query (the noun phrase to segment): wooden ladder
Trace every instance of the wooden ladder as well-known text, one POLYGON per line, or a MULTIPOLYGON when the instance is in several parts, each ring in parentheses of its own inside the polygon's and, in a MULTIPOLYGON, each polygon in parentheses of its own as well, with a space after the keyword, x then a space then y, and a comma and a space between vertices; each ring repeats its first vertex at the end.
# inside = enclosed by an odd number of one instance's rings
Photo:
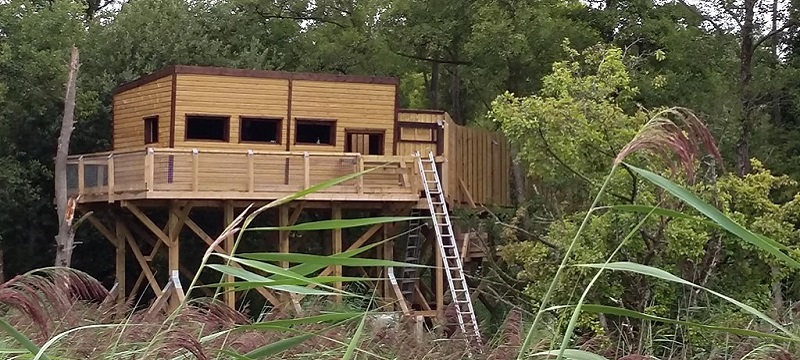
POLYGON ((482 348, 482 339, 480 334, 462 264, 451 222, 449 213, 438 172, 433 152, 429 152, 428 159, 423 159, 419 152, 416 152, 417 161, 430 212, 432 224, 435 231, 440 253, 449 285, 450 291, 456 310, 459 326, 468 343, 468 349, 471 357, 474 349, 479 353, 482 348))

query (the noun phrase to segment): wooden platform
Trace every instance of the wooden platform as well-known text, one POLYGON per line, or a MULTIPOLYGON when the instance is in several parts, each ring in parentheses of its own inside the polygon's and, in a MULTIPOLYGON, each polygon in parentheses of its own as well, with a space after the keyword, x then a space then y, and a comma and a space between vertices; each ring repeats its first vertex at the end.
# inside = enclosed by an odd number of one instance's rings
POLYGON ((268 152, 229 150, 210 150, 149 148, 145 150, 96 153, 71 156, 68 163, 68 187, 71 198, 80 196, 79 203, 90 203, 148 199, 193 200, 275 200, 328 180, 369 169, 375 169, 365 175, 309 195, 299 200, 316 201, 378 202, 420 202, 422 190, 414 156, 377 156, 352 153, 268 152))

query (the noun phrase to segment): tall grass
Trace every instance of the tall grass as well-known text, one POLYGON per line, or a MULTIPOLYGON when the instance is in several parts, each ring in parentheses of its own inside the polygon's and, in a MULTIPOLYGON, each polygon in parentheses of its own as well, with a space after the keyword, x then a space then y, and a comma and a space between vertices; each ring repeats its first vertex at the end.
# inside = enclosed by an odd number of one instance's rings
POLYGON ((700 149, 703 148, 722 165, 722 159, 710 133, 703 123, 689 110, 681 108, 670 108, 656 113, 623 150, 619 153, 567 250, 549 287, 539 304, 539 308, 517 358, 522 359, 531 356, 533 340, 541 326, 542 315, 549 311, 572 307, 572 313, 557 350, 535 352, 533 356, 554 356, 558 359, 597 360, 606 358, 590 352, 569 348, 580 313, 585 312, 602 313, 683 325, 707 330, 727 332, 733 334, 760 337, 790 342, 800 342, 800 337, 762 312, 733 298, 682 279, 664 270, 637 263, 612 261, 619 250, 625 243, 651 215, 656 214, 710 222, 778 259, 785 265, 792 268, 799 268, 800 264, 784 252, 788 249, 772 239, 749 231, 711 205, 705 202, 685 188, 662 176, 623 162, 625 158, 637 151, 652 151, 668 160, 676 159, 668 164, 675 174, 683 173, 688 179, 692 178, 700 149), (730 328, 659 318, 627 309, 583 303, 594 282, 607 270, 631 272, 703 290, 734 305, 740 309, 778 330, 782 335, 743 329, 730 328), (578 245, 586 224, 593 213, 605 210, 645 212, 646 216, 633 228, 603 264, 569 264, 570 256, 578 245), (706 219, 695 218, 685 213, 660 208, 656 206, 599 206, 610 180, 621 165, 654 185, 679 199, 706 217, 706 219), (582 294, 576 305, 550 305, 550 300, 555 288, 560 285, 562 272, 569 266, 597 269, 596 273, 582 294), (676 124, 671 118, 679 119, 683 126, 676 124))
MULTIPOLYGON (((407 221, 411 217, 388 217, 316 221, 283 227, 251 228, 250 224, 260 215, 269 210, 375 170, 374 168, 360 173, 350 174, 323 182, 255 209, 247 208, 222 232, 204 254, 200 266, 186 291, 186 299, 158 323, 135 318, 133 312, 121 323, 113 321, 113 317, 101 316, 92 323, 66 328, 55 334, 50 332, 51 323, 57 321, 58 313, 67 313, 83 306, 85 311, 109 311, 111 309, 85 305, 85 299, 102 302, 109 294, 97 281, 78 271, 67 269, 51 270, 49 279, 32 273, 15 278, 0 287, 0 302, 24 315, 15 318, 16 327, 5 320, 0 321, 0 327, 19 343, 22 348, 5 352, 19 355, 27 353, 35 359, 47 359, 70 346, 60 346, 82 333, 96 335, 103 330, 111 333, 105 335, 118 340, 102 356, 112 358, 130 356, 137 358, 151 356, 166 349, 181 355, 191 354, 198 358, 211 358, 201 349, 214 348, 224 349, 217 356, 245 359, 270 357, 300 346, 308 340, 316 338, 342 345, 345 359, 364 352, 359 346, 363 339, 366 320, 375 310, 334 312, 309 309, 288 319, 281 309, 273 309, 272 318, 249 324, 244 317, 224 309, 217 299, 224 291, 240 291, 265 287, 277 295, 365 297, 335 288, 332 283, 347 283, 366 279, 337 276, 319 276, 314 273, 329 266, 390 267, 421 266, 388 260, 356 257, 369 250, 393 240, 389 238, 359 248, 328 256, 279 253, 235 253, 246 231, 306 231, 339 229, 407 221), (270 341, 241 353, 229 347, 253 331, 279 333, 280 340, 270 341), (237 237, 232 252, 227 255, 216 253, 211 249, 233 234, 237 237), (203 285, 198 284, 199 275, 206 268, 220 273, 219 283, 203 285), (358 323, 349 340, 336 339, 326 334, 346 327, 358 323), (201 287, 214 287, 216 294, 210 299, 195 299, 192 295, 201 287), (40 330, 40 337, 32 339, 17 327, 26 325, 24 318, 40 330), (285 270, 271 262, 285 261, 295 265, 285 270), (139 331, 150 333, 141 341, 135 341, 139 331), (231 284, 223 281, 227 274, 237 280, 231 284), (78 289, 61 289, 59 284, 70 284, 78 289), (220 327, 209 326, 212 322, 227 323, 220 327), (211 263, 217 257, 221 262, 211 263)), ((373 295, 366 297, 374 305, 373 295)))
MULTIPOLYGON (((402 323, 392 328, 376 326, 372 318, 386 311, 375 304, 374 294, 358 294, 332 286, 335 282, 346 284, 366 279, 340 276, 319 276, 317 272, 329 266, 390 267, 419 266, 390 260, 360 257, 365 252, 395 239, 391 238, 330 256, 283 253, 236 253, 245 232, 330 230, 406 221, 411 217, 384 217, 317 221, 282 227, 250 227, 251 222, 266 211, 364 174, 356 173, 327 181, 255 209, 247 208, 213 241, 216 246, 229 236, 236 236, 233 251, 227 255, 215 253, 212 246, 205 252, 196 275, 188 286, 186 298, 175 311, 158 318, 147 318, 142 312, 129 311, 121 322, 107 298, 108 293, 97 281, 78 271, 67 269, 48 269, 23 275, 0 286, 0 303, 6 312, 0 319, 0 329, 9 335, 0 342, 0 358, 66 359, 89 358, 241 359, 274 358, 323 359, 405 359, 426 358, 457 359, 466 358, 463 342, 439 342, 435 334, 427 334, 420 338, 411 338, 402 323), (304 302, 302 314, 291 314, 289 309, 272 308, 255 322, 224 305, 217 298, 227 291, 247 291, 263 287, 278 294, 299 296, 317 300, 330 295, 362 300, 367 308, 351 310, 304 302), (199 273, 205 269, 216 271, 221 278, 218 282, 202 285, 198 283, 199 273), (210 299, 192 296, 202 287, 211 287, 216 291, 210 299), (284 268, 273 264, 286 261, 294 266, 284 268), (234 282, 224 281, 231 275, 234 282)), ((641 151, 654 151, 661 155, 672 153, 676 160, 669 164, 674 173, 691 178, 701 148, 719 160, 719 152, 704 125, 688 110, 673 107, 656 114, 618 155, 566 250, 530 325, 525 330, 520 310, 512 311, 497 337, 499 342, 494 349, 485 348, 484 357, 493 360, 534 357, 585 360, 604 360, 602 355, 573 347, 574 330, 582 313, 607 314, 785 343, 800 343, 800 336, 759 310, 719 292, 697 285, 663 270, 637 263, 615 261, 616 255, 651 216, 677 217, 713 224, 777 259, 789 268, 800 268, 800 263, 788 255, 786 246, 746 229, 683 187, 665 177, 624 162, 629 155, 641 151), (665 318, 618 307, 586 303, 587 296, 597 281, 609 271, 629 272, 697 289, 734 305, 757 321, 773 328, 768 332, 665 318), (609 211, 637 212, 644 215, 602 263, 570 263, 572 254, 577 250, 590 217, 594 214, 609 211), (603 205, 613 174, 622 167, 679 199, 704 217, 700 217, 655 206, 635 205, 603 205), (555 289, 561 285, 564 272, 570 267, 593 269, 594 273, 575 304, 551 304, 555 289), (548 351, 535 344, 546 344, 545 313, 565 310, 572 311, 563 333, 554 334, 548 351), (682 120, 682 127, 674 123, 670 117, 682 120)), ((773 350, 768 346, 750 348, 744 358, 773 350)))

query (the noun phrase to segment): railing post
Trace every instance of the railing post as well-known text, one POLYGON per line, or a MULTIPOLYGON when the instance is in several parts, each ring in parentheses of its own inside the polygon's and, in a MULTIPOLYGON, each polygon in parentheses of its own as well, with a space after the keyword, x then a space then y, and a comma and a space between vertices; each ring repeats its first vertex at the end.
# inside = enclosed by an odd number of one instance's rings
POLYGON ((145 179, 145 189, 148 191, 152 191, 154 187, 154 148, 147 148, 147 151, 145 159, 145 175, 144 173, 145 179))
MULTIPOLYGON (((357 177, 357 183, 356 187, 357 193, 359 195, 363 194, 364 183, 364 179, 363 174, 357 177)), ((360 173, 364 171, 364 162, 363 158, 361 154, 357 154, 357 167, 356 172, 360 173)))
POLYGON ((199 191, 199 151, 196 149, 192 149, 192 186, 191 191, 195 192, 199 191))
POLYGON ((108 202, 113 204, 114 200, 114 158, 113 153, 108 155, 107 165, 108 181, 108 185, 107 189, 108 193, 108 202))
POLYGON ((308 152, 304 152, 304 167, 303 171, 304 175, 304 189, 306 189, 310 187, 310 159, 309 154, 308 152))
POLYGON ((247 157, 248 155, 248 192, 250 193, 254 193, 254 181, 255 177, 254 172, 254 153, 252 150, 248 150, 247 157))
POLYGON ((78 195, 83 195, 85 191, 85 169, 84 156, 81 155, 78 160, 78 195))

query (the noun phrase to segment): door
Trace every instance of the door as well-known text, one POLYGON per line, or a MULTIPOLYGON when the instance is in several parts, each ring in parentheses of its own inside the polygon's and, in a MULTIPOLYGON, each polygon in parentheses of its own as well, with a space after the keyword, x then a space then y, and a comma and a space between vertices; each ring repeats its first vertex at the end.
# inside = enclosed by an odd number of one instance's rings
POLYGON ((346 137, 345 152, 360 153, 364 155, 384 155, 385 139, 385 132, 381 130, 346 130, 346 137))

